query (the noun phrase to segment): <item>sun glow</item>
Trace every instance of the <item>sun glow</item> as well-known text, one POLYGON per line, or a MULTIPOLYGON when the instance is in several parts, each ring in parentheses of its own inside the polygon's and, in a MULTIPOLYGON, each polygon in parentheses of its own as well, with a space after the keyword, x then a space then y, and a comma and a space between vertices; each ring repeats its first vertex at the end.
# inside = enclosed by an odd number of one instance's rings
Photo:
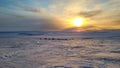
POLYGON ((82 26, 83 23, 83 19, 81 18, 77 18, 73 20, 73 22, 74 26, 78 27, 82 26))

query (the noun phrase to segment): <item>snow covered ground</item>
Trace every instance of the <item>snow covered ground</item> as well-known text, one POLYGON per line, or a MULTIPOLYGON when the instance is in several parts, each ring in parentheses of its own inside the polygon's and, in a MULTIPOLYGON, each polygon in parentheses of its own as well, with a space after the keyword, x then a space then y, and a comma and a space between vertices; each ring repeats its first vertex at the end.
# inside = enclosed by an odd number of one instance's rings
MULTIPOLYGON (((59 33, 47 33, 39 35, 37 32, 37 35, 28 34, 24 33, 26 35, 23 35, 23 32, 21 36, 11 36, 13 34, 7 35, 5 37, 4 33, 1 34, 4 34, 0 36, 0 68, 120 68, 120 37, 119 33, 113 34, 115 33, 104 34, 106 33, 90 33, 84 34, 76 33, 78 34, 72 33, 61 33, 57 32, 59 33), (41 38, 56 38, 52 40, 50 39, 39 39, 41 38)), ((14 35, 18 34, 17 35, 19 34, 15 33, 14 32, 14 35)))

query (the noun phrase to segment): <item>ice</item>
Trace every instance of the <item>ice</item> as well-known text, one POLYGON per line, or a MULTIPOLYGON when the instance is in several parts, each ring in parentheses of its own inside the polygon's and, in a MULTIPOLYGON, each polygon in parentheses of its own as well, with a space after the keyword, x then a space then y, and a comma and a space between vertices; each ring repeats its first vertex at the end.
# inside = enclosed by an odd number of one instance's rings
POLYGON ((66 33, 60 33, 62 34, 56 33, 51 33, 53 32, 42 35, 37 35, 39 34, 38 32, 36 37, 36 35, 28 36, 9 36, 0 37, 0 68, 120 68, 120 38, 118 38, 118 33, 117 35, 117 39, 116 36, 112 36, 110 33, 109 37, 96 37, 92 35, 93 36, 81 36, 81 34, 77 33, 78 34, 72 33, 74 34, 68 33, 70 35, 66 36, 66 33), (45 38, 47 39, 44 39, 45 38))

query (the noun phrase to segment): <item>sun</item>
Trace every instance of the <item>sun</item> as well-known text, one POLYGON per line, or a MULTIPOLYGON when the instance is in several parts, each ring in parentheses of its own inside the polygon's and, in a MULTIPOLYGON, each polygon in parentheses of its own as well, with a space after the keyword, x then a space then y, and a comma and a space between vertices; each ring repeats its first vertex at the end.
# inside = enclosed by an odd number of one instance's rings
POLYGON ((83 23, 83 19, 81 18, 77 18, 73 20, 73 22, 74 26, 78 27, 82 26, 83 23))

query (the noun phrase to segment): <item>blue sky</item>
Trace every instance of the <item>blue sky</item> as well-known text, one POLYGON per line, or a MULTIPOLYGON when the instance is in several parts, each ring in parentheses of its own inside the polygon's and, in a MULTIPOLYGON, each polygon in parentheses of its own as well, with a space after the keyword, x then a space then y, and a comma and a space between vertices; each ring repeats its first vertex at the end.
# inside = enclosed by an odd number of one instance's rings
POLYGON ((120 14, 120 0, 1 0, 0 3, 0 31, 54 31, 61 30, 69 28, 73 28, 74 27, 69 21, 77 17, 81 17, 86 20, 86 24, 85 27, 94 26, 91 28, 99 29, 97 28, 106 29, 120 29, 120 22, 119 18, 120 14))

